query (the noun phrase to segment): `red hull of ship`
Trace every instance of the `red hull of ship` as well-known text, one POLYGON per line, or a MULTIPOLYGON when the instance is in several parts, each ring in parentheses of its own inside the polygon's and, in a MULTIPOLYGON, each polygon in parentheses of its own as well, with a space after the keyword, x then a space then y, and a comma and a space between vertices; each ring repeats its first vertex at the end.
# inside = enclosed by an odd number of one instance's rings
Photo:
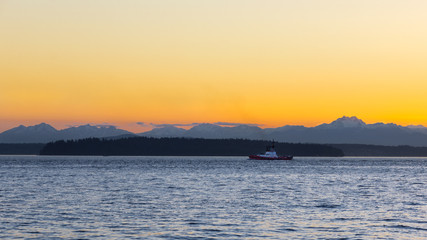
POLYGON ((292 160, 293 158, 293 156, 287 156, 271 157, 264 157, 256 155, 251 155, 250 154, 249 159, 254 160, 292 160))

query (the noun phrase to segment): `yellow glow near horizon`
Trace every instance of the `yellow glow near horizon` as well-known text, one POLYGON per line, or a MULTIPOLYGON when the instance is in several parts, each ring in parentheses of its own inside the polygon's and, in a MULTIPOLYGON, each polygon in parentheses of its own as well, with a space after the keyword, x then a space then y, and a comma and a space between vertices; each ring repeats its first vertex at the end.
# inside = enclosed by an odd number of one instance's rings
POLYGON ((44 121, 49 123, 70 122, 113 122, 120 123, 143 122, 182 123, 222 121, 263 124, 276 127, 288 124, 301 124, 309 126, 331 121, 343 115, 357 116, 367 122, 394 122, 400 124, 427 124, 427 99, 424 94, 427 87, 427 2, 422 0, 404 1, 393 0, 267 1, 242 0, 230 1, 167 0, 145 1, 32 1, 0 1, 0 130, 4 130, 7 122, 44 121))

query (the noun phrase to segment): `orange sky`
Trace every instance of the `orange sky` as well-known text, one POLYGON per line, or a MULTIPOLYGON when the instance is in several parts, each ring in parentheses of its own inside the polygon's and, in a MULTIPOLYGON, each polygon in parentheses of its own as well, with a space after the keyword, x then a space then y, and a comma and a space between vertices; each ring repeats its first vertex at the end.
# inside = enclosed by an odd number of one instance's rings
POLYGON ((0 100, 0 131, 22 124, 30 125, 45 121, 60 129, 68 125, 91 123, 110 123, 132 131, 143 131, 135 122, 158 123, 225 122, 258 123, 271 128, 293 123, 309 126, 332 121, 344 115, 357 116, 367 122, 394 122, 400 124, 427 124, 427 13, 427 1, 421 0, 402 1, 398 0, 258 1, 247 0, 117 1, 106 0, 92 1, 12 1, 2 0, 0 4, 0 100))

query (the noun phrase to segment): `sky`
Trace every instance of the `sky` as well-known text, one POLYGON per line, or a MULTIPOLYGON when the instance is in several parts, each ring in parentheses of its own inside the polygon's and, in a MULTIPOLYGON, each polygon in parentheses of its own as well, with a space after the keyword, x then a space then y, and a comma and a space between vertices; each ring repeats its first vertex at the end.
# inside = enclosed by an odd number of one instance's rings
POLYGON ((427 125, 427 0, 300 0, 296 1, 276 0, 263 1, 245 0, 154 0, 150 1, 110 0, 74 0, 70 1, 38 0, 0 0, 0 131, 22 124, 29 125, 45 122, 59 128, 79 124, 111 124, 135 132, 146 130, 141 122, 159 124, 186 124, 206 122, 224 122, 261 124, 266 127, 277 127, 289 124, 311 126, 332 121, 344 115, 359 117, 368 123, 381 122, 392 122, 403 125, 414 124, 427 125))

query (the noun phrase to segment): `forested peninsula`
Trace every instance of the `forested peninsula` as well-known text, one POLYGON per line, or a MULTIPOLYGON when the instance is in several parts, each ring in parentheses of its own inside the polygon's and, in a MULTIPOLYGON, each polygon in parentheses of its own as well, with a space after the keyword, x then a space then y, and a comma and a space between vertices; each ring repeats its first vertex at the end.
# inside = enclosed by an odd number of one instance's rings
MULTIPOLYGON (((247 156, 250 154, 261 153, 265 151, 265 147, 271 144, 271 141, 235 139, 208 139, 186 138, 162 138, 134 137, 133 138, 111 139, 104 139, 92 138, 79 140, 59 141, 46 144, 40 151, 40 155, 79 155, 124 156, 247 156)), ((341 149, 327 145, 315 144, 280 143, 275 143, 276 150, 278 154, 300 156, 345 156, 341 149)))
MULTIPOLYGON (((138 137, 125 138, 113 139, 109 138, 105 139, 91 138, 79 140, 61 141, 52 142, 47 144, 12 144, 0 143, 0 155, 96 155, 107 156, 111 155, 136 156, 247 156, 251 154, 261 153, 265 151, 265 147, 272 142, 259 140, 227 139, 208 139, 186 138, 160 138, 138 137)), ((329 144, 275 143, 277 153, 283 155, 306 156, 329 156, 333 157, 348 156, 371 156, 394 157, 427 157, 427 147, 401 146, 388 146, 356 144, 329 144)))

